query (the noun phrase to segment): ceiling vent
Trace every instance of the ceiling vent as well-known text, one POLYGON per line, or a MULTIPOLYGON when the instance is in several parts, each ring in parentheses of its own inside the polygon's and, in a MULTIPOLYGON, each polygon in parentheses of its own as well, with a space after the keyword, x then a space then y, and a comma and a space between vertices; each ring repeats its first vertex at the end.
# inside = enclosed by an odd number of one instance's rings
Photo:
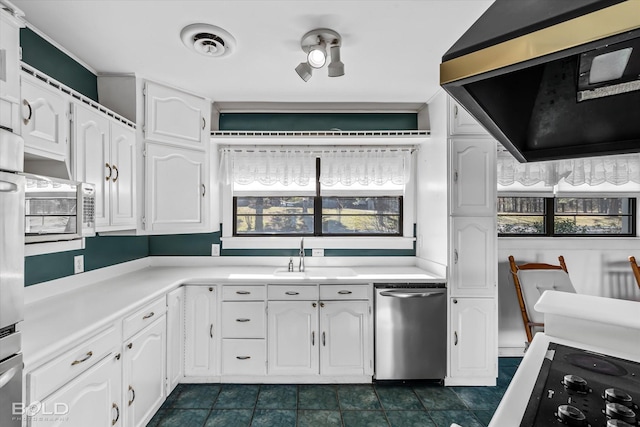
POLYGON ((230 55, 235 50, 236 44, 234 37, 226 31, 216 26, 207 24, 193 24, 184 28, 181 32, 181 38, 186 47, 204 56, 213 57, 221 57, 230 55))

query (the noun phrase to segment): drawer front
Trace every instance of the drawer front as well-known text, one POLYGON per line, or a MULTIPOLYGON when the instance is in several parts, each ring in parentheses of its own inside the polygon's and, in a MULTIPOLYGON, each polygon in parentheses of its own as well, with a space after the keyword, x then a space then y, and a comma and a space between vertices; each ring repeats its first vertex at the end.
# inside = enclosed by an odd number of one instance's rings
POLYGON ((317 300, 319 296, 318 291, 318 285, 268 285, 268 300, 317 300))
POLYGON ((222 307, 222 338, 265 338, 265 302, 223 302, 222 307))
POLYGON ((68 382, 82 373, 109 354, 119 348, 122 340, 119 333, 119 328, 112 326, 90 338, 28 374, 27 384, 28 388, 28 401, 42 400, 68 382))
POLYGON ((266 345, 265 340, 260 339, 256 340, 244 339, 223 339, 222 344, 222 375, 266 375, 266 345))
POLYGON ((165 297, 162 297, 125 318, 123 322, 123 334, 125 340, 129 338, 157 319, 166 312, 166 301, 165 297))
POLYGON ((266 293, 266 287, 263 285, 224 285, 222 293, 223 301, 263 300, 265 299, 266 293))
POLYGON ((324 285, 320 287, 320 300, 349 300, 354 299, 361 300, 365 300, 369 298, 368 293, 368 289, 370 285, 324 285))

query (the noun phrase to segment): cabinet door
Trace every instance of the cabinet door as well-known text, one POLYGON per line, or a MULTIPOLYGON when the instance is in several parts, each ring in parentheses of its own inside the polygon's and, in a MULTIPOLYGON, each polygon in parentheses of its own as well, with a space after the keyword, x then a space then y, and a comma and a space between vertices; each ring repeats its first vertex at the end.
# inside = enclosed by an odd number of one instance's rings
POLYGON ((210 127, 210 103, 207 99, 188 94, 173 88, 151 82, 145 82, 145 101, 145 139, 162 142, 194 147, 205 148, 209 139, 210 127))
POLYGON ((484 298, 453 298, 451 305, 451 332, 450 373, 451 377, 483 377, 495 379, 497 371, 497 338, 496 307, 494 299, 484 298))
POLYGON ((111 133, 110 156, 113 173, 111 180, 111 226, 130 226, 131 229, 136 227, 136 193, 135 180, 136 150, 135 131, 131 128, 121 123, 115 122, 111 122, 111 133))
POLYGON ((167 294, 167 391, 168 396, 184 376, 184 337, 183 333, 184 329, 184 307, 185 303, 184 292, 184 287, 181 287, 167 294))
POLYGON ((199 286, 185 286, 185 376, 211 376, 217 374, 217 367, 215 353, 218 336, 215 323, 216 307, 216 296, 215 287, 199 286))
POLYGON ((476 119, 457 103, 451 99, 449 99, 449 111, 450 135, 487 135, 488 133, 480 123, 476 119))
POLYGON ((112 353, 80 375, 59 389, 41 402, 40 410, 31 420, 30 427, 84 427, 88 426, 103 427, 123 426, 123 408, 121 402, 121 361, 112 353))
POLYGON ((68 161, 69 157, 68 141, 69 127, 68 114, 70 102, 68 97, 64 94, 42 82, 37 81, 34 77, 25 74, 21 75, 22 112, 22 126, 21 131, 25 144, 25 152, 61 161, 68 161))
POLYGON ((318 318, 317 303, 309 301, 268 301, 268 374, 285 375, 310 374, 319 374, 319 354, 318 318))
POLYGON ((147 143, 146 152, 146 210, 145 217, 146 227, 150 232, 173 233, 207 231, 208 199, 209 195, 207 191, 207 159, 204 152, 174 147, 147 143))
POLYGON ((19 107, 20 103, 19 57, 19 28, 15 19, 0 11, 0 126, 12 129, 16 134, 21 132, 19 107))
POLYGON ((320 374, 325 375, 364 375, 370 363, 369 346, 370 342, 369 321, 369 304, 365 301, 331 301, 320 303, 320 374))
POLYGON ((477 217, 473 218, 459 217, 452 217, 451 221, 452 245, 452 258, 450 262, 451 279, 450 296, 495 296, 497 263, 496 258, 496 226, 494 217, 477 217))
POLYGON ((114 171, 110 161, 110 122, 105 116, 89 107, 74 103, 74 138, 75 176, 76 180, 82 181, 94 184, 96 189, 95 210, 96 227, 110 226, 110 185, 111 179, 114 175, 114 171))
POLYGON ((496 148, 495 141, 490 139, 484 140, 450 140, 451 168, 451 214, 466 216, 494 216, 496 208, 496 148))
POLYGON ((166 319, 164 315, 152 324, 145 328, 125 343, 123 354, 124 364, 123 370, 126 422, 127 427, 134 427, 145 426, 166 398, 165 384, 166 374, 166 319))

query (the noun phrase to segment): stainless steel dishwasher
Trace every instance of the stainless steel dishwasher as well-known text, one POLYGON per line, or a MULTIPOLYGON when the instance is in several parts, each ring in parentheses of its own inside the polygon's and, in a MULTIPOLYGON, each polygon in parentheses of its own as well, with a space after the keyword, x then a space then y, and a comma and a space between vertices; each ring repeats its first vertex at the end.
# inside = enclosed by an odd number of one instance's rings
POLYGON ((407 380, 444 379, 446 372, 446 306, 446 291, 445 284, 375 284, 375 380, 407 380))

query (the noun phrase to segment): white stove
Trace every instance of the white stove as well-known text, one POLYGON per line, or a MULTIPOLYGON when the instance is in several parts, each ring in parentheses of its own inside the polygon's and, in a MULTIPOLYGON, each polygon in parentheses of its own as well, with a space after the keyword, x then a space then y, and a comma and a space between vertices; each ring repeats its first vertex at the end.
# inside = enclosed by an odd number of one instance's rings
POLYGON ((580 426, 591 427, 623 427, 640 425, 640 317, 640 303, 636 302, 551 291, 546 291, 535 306, 537 310, 545 313, 545 333, 536 334, 488 427, 580 426))

